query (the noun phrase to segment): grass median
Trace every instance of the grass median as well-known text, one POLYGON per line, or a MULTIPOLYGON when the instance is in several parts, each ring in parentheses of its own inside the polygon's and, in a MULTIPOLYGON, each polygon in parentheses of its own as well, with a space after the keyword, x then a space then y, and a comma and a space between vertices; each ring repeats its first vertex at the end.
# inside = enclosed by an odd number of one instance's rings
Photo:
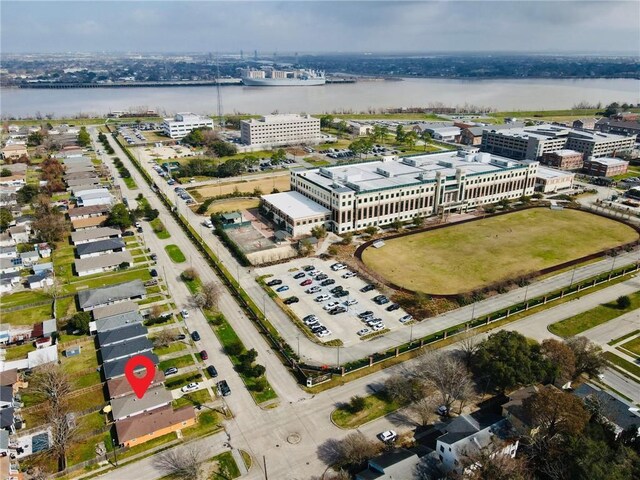
POLYGON ((346 404, 333 411, 331 415, 332 421, 341 428, 346 429, 351 429, 356 428, 368 422, 387 415, 406 405, 390 399, 383 393, 377 393, 375 394, 363 397, 365 401, 364 407, 358 411, 353 411, 350 405, 346 404))
POLYGON ((177 245, 172 244, 165 246, 165 250, 169 256, 171 260, 175 263, 182 263, 186 261, 186 257, 177 245))
POLYGON ((160 239, 167 239, 171 237, 170 233, 169 233, 164 225, 158 217, 150 222, 152 229, 156 236, 160 239))

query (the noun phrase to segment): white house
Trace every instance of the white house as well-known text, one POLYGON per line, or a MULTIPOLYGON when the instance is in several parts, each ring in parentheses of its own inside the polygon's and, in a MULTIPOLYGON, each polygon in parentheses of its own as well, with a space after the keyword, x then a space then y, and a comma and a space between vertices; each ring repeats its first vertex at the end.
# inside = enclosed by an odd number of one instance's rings
POLYGON ((15 244, 22 243, 28 243, 30 234, 30 228, 26 225, 19 225, 14 227, 10 227, 7 231, 8 231, 11 238, 15 244))
POLYGON ((74 192, 76 198, 76 202, 78 207, 83 207, 95 205, 101 205, 106 204, 111 205, 113 202, 113 197, 106 188, 96 188, 94 189, 90 189, 77 192, 74 192))
POLYGON ((32 266, 32 265, 38 261, 40 257, 37 251, 29 251, 27 252, 23 252, 19 255, 22 261, 23 266, 28 267, 32 266))
POLYGON ((27 276, 27 283, 30 289, 35 289, 42 288, 53 285, 53 276, 51 271, 46 270, 33 275, 27 276))

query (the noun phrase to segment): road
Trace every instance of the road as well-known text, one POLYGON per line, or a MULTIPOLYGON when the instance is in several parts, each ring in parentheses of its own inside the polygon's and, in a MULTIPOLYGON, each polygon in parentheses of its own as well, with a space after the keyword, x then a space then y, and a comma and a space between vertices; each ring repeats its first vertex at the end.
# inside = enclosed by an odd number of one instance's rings
MULTIPOLYGON (((279 404, 274 408, 261 409, 254 402, 236 373, 202 314, 196 309, 190 308, 190 317, 185 321, 190 331, 197 329, 202 337, 197 346, 208 351, 210 360, 231 386, 232 395, 225 398, 235 418, 224 422, 232 447, 245 450, 253 456, 254 465, 246 478, 260 479, 265 477, 263 458, 266 462, 269 477, 284 480, 306 479, 325 470, 326 465, 320 452, 326 441, 343 438, 349 432, 340 429, 330 422, 330 413, 354 395, 366 395, 379 388, 387 377, 410 366, 410 362, 361 378, 313 396, 304 393, 285 369, 226 290, 220 300, 220 308, 245 344, 258 350, 258 361, 266 366, 268 379, 279 397, 279 404)), ((190 264, 198 270, 203 281, 219 281, 162 203, 158 199, 133 165, 129 170, 143 194, 160 213, 160 218, 172 236, 168 240, 159 240, 151 231, 149 225, 144 225, 146 243, 158 256, 158 264, 178 308, 190 307, 190 293, 178 276, 190 264), (171 262, 163 248, 168 244, 178 245, 187 258, 187 262, 177 265, 171 262)), ((545 311, 544 317, 561 319, 574 314, 583 302, 588 306, 611 300, 639 285, 635 279, 591 294, 584 294, 581 299, 545 311)), ((102 475, 109 480, 131 479, 154 480, 162 475, 151 466, 152 457, 102 475)), ((243 286, 251 287, 253 294, 259 293, 257 304, 261 304, 262 296, 248 270, 239 267, 213 235, 201 232, 229 270, 240 275, 243 286)), ((363 426, 359 429, 369 436, 392 427, 401 432, 413 427, 411 420, 399 415, 391 415, 363 426)), ((220 435, 214 435, 196 441, 195 445, 214 455, 222 446, 220 435)), ((512 329, 530 328, 542 335, 546 328, 532 325, 529 317, 509 325, 512 329)), ((111 141, 117 156, 127 162, 126 155, 115 142, 111 141)), ((280 310, 273 305, 267 308, 271 320, 280 310)), ((180 213, 188 216, 191 211, 179 202, 180 213)), ((450 314, 470 314, 469 310, 461 309, 450 314)), ((612 267, 605 262, 600 266, 606 269, 612 267)), ((197 223, 199 219, 194 215, 188 217, 197 223)), ((524 295, 521 289, 512 294, 524 295)), ((529 293, 533 295, 535 291, 532 284, 529 293)))

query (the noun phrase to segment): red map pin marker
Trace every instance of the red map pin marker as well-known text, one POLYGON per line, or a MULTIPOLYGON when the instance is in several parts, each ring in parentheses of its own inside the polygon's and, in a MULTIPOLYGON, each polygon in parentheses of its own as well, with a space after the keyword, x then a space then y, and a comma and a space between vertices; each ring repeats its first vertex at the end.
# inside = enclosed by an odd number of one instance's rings
POLYGON ((136 355, 129 359, 125 366, 125 375, 130 385, 139 399, 143 397, 155 376, 155 366, 152 360, 145 356, 141 355, 136 355), (138 368, 143 367, 146 371, 145 376, 140 376, 134 372, 138 368))

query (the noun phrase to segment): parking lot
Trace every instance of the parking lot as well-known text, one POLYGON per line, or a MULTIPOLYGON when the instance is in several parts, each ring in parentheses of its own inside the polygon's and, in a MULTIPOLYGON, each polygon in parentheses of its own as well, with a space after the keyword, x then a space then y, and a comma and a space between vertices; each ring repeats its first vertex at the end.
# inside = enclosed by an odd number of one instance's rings
POLYGON ((268 282, 281 279, 282 283, 271 287, 282 300, 296 296, 300 301, 288 305, 301 321, 309 315, 317 316, 318 322, 330 330, 331 334, 320 338, 321 341, 340 339, 345 346, 359 342, 361 337, 357 332, 366 328, 370 331, 365 335, 374 333, 373 328, 358 318, 359 314, 368 311, 373 313, 372 317, 381 319, 385 329, 393 331, 405 327, 399 320, 407 314, 402 308, 392 311, 386 311, 392 302, 380 305, 374 302, 373 298, 381 294, 375 288, 367 292, 360 292, 368 283, 357 276, 349 278, 343 278, 348 268, 334 271, 330 268, 336 261, 309 258, 295 260, 286 263, 257 269, 257 275, 273 275, 264 280, 268 282), (344 307, 347 311, 333 315, 325 307, 332 302, 344 307), (350 293, 337 299, 331 290, 339 286, 350 293), (315 271, 303 272, 305 266, 315 266, 315 271), (319 290, 313 293, 306 293, 307 289, 317 286, 319 290), (327 280, 336 282, 322 287, 322 282, 327 280), (326 275, 327 279, 319 280, 315 279, 322 274, 326 275), (290 287, 283 291, 276 291, 284 286, 290 287), (320 296, 327 296, 321 301, 315 301, 320 296), (347 307, 344 302, 357 302, 347 307), (296 274, 301 278, 293 278, 296 274), (308 285, 300 285, 304 282, 308 285))

